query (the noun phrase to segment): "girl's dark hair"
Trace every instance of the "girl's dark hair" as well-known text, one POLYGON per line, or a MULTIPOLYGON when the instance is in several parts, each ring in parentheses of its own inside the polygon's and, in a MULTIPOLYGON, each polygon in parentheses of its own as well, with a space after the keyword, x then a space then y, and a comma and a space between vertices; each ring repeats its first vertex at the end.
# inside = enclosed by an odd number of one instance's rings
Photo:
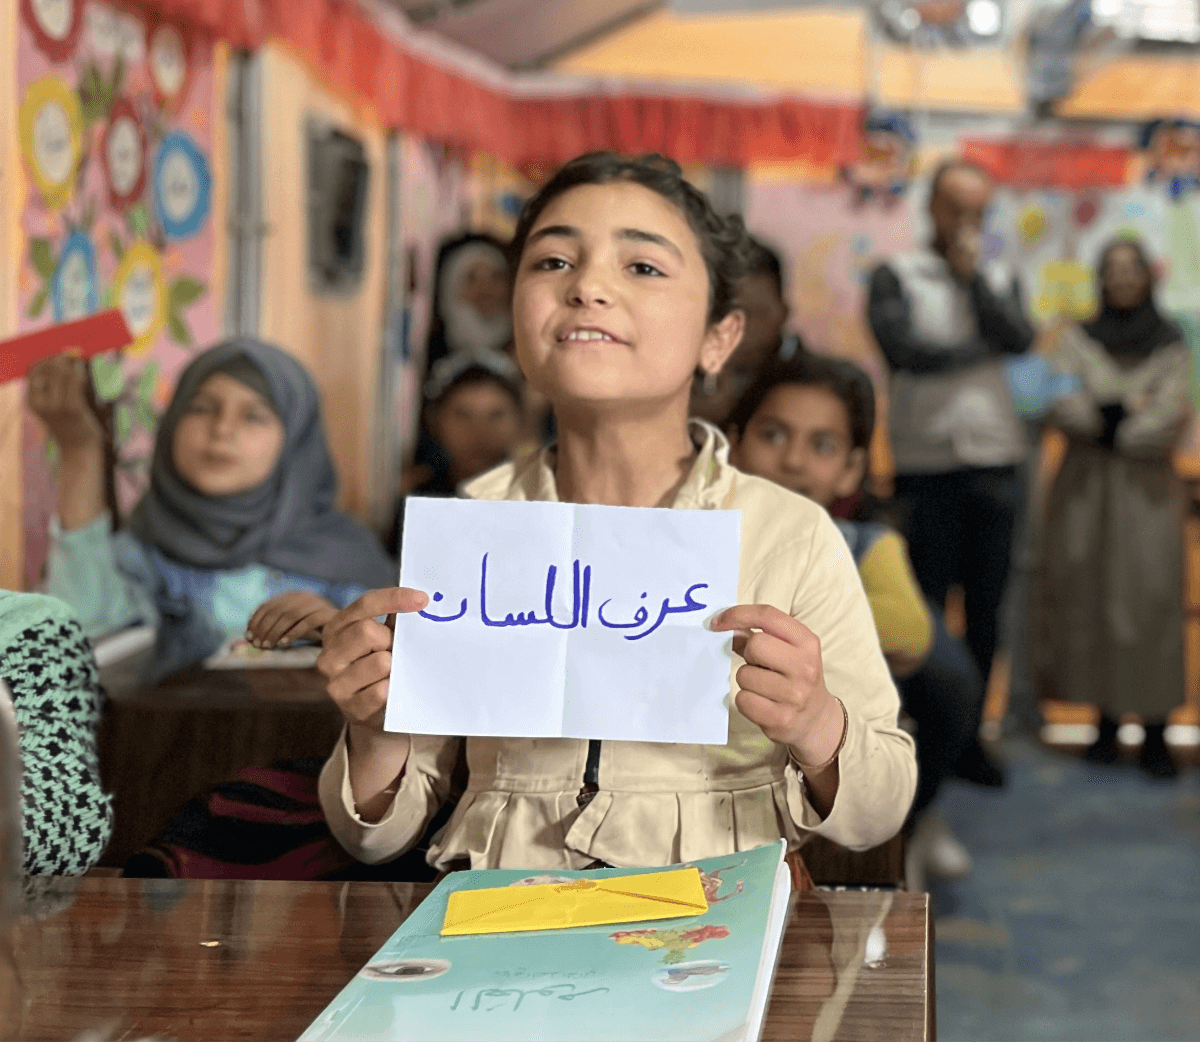
POLYGON ((697 239, 709 276, 709 324, 720 321, 734 308, 736 286, 747 270, 749 240, 740 215, 721 216, 713 207, 708 197, 685 179, 678 164, 663 155, 654 153, 632 158, 608 151, 584 154, 566 163, 556 175, 524 204, 509 249, 510 266, 516 271, 530 233, 541 214, 554 199, 579 186, 628 182, 640 185, 655 192, 673 204, 684 215, 697 239))
POLYGON ((848 415, 853 448, 868 449, 874 431, 875 419, 875 391, 867 372, 851 362, 806 351, 787 361, 776 362, 762 369, 731 411, 726 424, 742 434, 753 417, 773 390, 779 386, 796 385, 824 388, 836 396, 844 405, 848 415))
POLYGON ((478 359, 467 357, 449 356, 433 367, 426 388, 426 397, 429 408, 435 410, 445 403, 454 392, 465 387, 490 384, 498 388, 511 398, 519 411, 522 407, 519 369, 505 356, 498 355, 493 359, 478 359))

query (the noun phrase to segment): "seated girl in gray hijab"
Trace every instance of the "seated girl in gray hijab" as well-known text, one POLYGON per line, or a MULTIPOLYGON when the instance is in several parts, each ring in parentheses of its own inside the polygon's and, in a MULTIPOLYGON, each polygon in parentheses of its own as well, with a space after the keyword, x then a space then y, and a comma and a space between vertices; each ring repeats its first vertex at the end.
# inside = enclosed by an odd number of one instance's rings
POLYGON ((115 534, 105 506, 103 430, 88 402, 85 363, 65 356, 44 361, 29 374, 29 405, 59 445, 62 463, 58 489, 58 517, 52 521, 45 590, 73 606, 88 636, 95 638, 141 622, 159 630, 149 680, 197 663, 246 631, 258 608, 257 624, 268 619, 275 644, 318 638, 325 621, 368 589, 394 579, 393 569, 375 537, 351 518, 334 510, 336 478, 323 430, 318 391, 304 368, 283 350, 251 339, 234 339, 199 354, 183 372, 158 429, 148 489, 125 526, 115 534))

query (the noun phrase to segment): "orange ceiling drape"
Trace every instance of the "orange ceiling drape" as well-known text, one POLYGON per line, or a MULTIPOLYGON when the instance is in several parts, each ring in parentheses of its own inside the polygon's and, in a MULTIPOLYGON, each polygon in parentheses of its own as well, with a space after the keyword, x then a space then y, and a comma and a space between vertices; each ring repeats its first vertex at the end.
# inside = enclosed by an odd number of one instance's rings
POLYGON ((861 152, 862 108, 856 104, 815 102, 789 96, 747 101, 642 88, 547 95, 513 92, 443 66, 416 53, 384 31, 352 0, 125 0, 128 5, 224 39, 233 46, 254 49, 268 42, 284 43, 318 65, 325 75, 376 108, 388 126, 467 149, 487 152, 514 162, 558 163, 588 150, 611 148, 628 153, 662 151, 682 163, 742 165, 758 160, 805 160, 818 165, 838 165, 857 159, 861 152))

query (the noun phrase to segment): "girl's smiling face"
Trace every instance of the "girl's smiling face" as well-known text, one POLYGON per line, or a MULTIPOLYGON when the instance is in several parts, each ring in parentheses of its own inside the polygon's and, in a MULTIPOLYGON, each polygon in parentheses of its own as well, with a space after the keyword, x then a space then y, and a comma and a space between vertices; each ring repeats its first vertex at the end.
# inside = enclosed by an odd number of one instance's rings
POLYGON ((262 395, 225 373, 215 373, 201 384, 176 425, 172 446, 175 468, 181 478, 197 492, 211 496, 233 495, 254 489, 267 480, 274 471, 284 444, 285 430, 282 422, 269 402, 262 395))
POLYGON ((519 360, 529 382, 559 406, 581 405, 604 408, 658 403, 686 403, 696 367, 716 373, 741 338, 742 316, 736 311, 710 326, 708 321, 710 288, 708 272, 696 237, 683 214, 659 193, 635 183, 619 181, 572 188, 550 202, 532 227, 517 269, 514 299, 514 332, 519 360))

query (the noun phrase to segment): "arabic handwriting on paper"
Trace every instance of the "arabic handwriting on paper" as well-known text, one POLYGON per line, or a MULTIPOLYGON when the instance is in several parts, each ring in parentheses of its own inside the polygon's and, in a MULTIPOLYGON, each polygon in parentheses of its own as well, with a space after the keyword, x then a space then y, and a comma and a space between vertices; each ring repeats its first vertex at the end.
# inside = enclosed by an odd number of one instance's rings
MULTIPOLYGON (((473 1002, 461 1008, 477 1012, 481 1010, 490 1012, 505 1006, 511 997, 516 996, 516 1001, 511 1007, 512 1012, 517 1011, 527 997, 534 995, 566 1001, 598 993, 608 993, 609 987, 598 987, 583 991, 576 991, 576 984, 557 984, 532 989, 508 988, 481 988, 476 992, 473 1002)), ((458 994, 449 1008, 452 1012, 458 1009, 463 998, 469 989, 463 989, 458 994)))
MULTIPOLYGON (((544 592, 543 615, 539 616, 536 609, 517 613, 507 612, 502 619, 488 613, 488 553, 484 553, 481 561, 478 609, 480 621, 486 626, 499 628, 544 625, 563 630, 588 627, 591 611, 592 564, 582 565, 579 559, 572 561, 572 607, 570 621, 563 621, 554 615, 553 604, 558 577, 557 565, 548 565, 544 592)), ((672 604, 669 596, 663 599, 655 621, 640 633, 623 635, 626 640, 640 640, 657 630, 670 615, 689 613, 706 609, 708 605, 695 599, 693 595, 696 591, 708 588, 708 583, 694 583, 684 592, 683 605, 672 604)), ((608 598, 596 609, 596 619, 602 627, 615 630, 637 629, 648 622, 652 614, 644 604, 639 605, 630 622, 614 621, 606 616, 605 609, 615 598, 608 598)), ((462 597, 457 612, 450 614, 437 614, 429 610, 421 610, 418 615, 427 620, 440 623, 453 622, 466 617, 470 598, 462 597)), ((440 590, 432 593, 431 606, 440 605, 446 598, 440 590)), ((643 590, 638 600, 645 600, 649 594, 643 590)))

